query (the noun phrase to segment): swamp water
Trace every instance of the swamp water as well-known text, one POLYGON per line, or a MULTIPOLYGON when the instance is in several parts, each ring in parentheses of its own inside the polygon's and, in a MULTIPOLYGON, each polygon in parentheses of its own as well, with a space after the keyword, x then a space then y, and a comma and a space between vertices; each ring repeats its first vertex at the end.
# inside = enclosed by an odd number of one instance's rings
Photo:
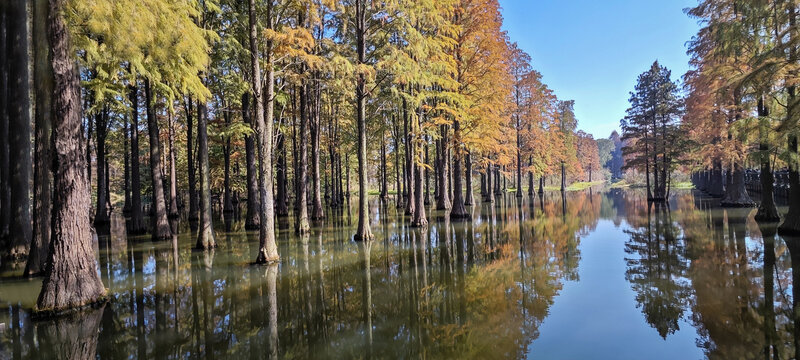
POLYGON ((0 278, 0 359, 98 358, 121 359, 233 358, 238 359, 291 358, 475 358, 752 359, 775 353, 781 358, 795 358, 795 342, 800 339, 800 321, 793 315, 795 278, 800 282, 800 240, 773 236, 774 227, 761 227, 752 219, 756 209, 722 209, 698 192, 677 192, 666 207, 648 207, 643 193, 633 190, 594 190, 546 194, 533 200, 516 198, 511 194, 473 208, 473 222, 447 221, 441 212, 430 211, 428 229, 409 228, 409 219, 398 213, 394 203, 371 203, 371 226, 376 239, 370 243, 353 243, 357 212, 328 210, 328 220, 314 226, 309 236, 295 236, 291 219, 279 221, 278 243, 281 263, 270 266, 250 266, 257 252, 257 233, 240 230, 242 223, 234 223, 232 232, 217 231, 217 250, 206 252, 192 250, 196 239, 188 230, 169 241, 153 242, 147 237, 126 237, 121 217, 115 217, 110 234, 99 236, 96 245, 100 275, 112 298, 106 305, 52 321, 32 321, 30 316, 42 279, 24 280, 7 273, 0 278))

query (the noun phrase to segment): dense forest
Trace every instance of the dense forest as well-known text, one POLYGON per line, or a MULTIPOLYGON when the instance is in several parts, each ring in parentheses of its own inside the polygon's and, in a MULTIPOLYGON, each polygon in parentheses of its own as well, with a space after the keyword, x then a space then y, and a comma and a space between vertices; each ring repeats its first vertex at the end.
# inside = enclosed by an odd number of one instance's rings
POLYGON ((800 114, 797 4, 792 1, 744 2, 732 0, 704 0, 685 12, 700 23, 700 30, 688 43, 691 70, 679 78, 657 61, 638 77, 618 132, 603 140, 578 129, 574 100, 559 99, 534 68, 534 60, 509 38, 496 0, 21 0, 0 3, 0 127, 0 270, 45 279, 37 307, 43 314, 83 306, 106 296, 96 270, 93 238, 109 232, 112 214, 124 215, 127 234, 165 240, 178 234, 178 221, 188 223, 199 251, 217 248, 217 232, 231 232, 233 219, 243 219, 245 229, 259 234, 253 264, 270 264, 279 261, 275 219, 290 218, 295 234, 306 234, 330 214, 357 203, 357 224, 351 239, 366 242, 373 240, 369 197, 402 210, 412 227, 428 227, 428 210, 443 211, 448 220, 472 221, 470 208, 499 196, 534 197, 548 189, 566 191, 571 183, 589 184, 613 179, 644 187, 648 204, 668 202, 677 177, 690 177, 696 187, 720 199, 722 207, 758 207, 757 220, 778 223, 783 234, 800 234, 800 174, 798 170, 798 121, 800 114), (780 214, 775 200, 777 184, 787 191, 788 213, 780 214), (758 203, 750 197, 757 187, 758 203))
POLYGON ((353 201, 358 203, 358 224, 353 239, 371 241, 368 200, 371 195, 402 208, 416 227, 427 227, 426 206, 445 211, 451 219, 468 219, 467 208, 478 202, 493 202, 496 195, 514 192, 518 198, 552 186, 563 191, 571 181, 591 182, 610 175, 602 168, 621 140, 598 142, 591 135, 578 130, 573 101, 559 100, 533 67, 531 58, 507 37, 497 0, 395 0, 378 2, 363 0, 12 0, 0 4, 0 48, 9 50, 0 52, 0 267, 46 278, 38 304, 39 311, 55 311, 90 304, 106 293, 95 270, 92 237, 107 232, 113 212, 125 214, 127 233, 168 240, 177 230, 173 222, 185 218, 196 233, 196 249, 217 247, 215 226, 215 218, 245 218, 245 228, 258 232, 260 245, 253 262, 264 265, 279 260, 275 219, 292 215, 295 232, 307 233, 311 225, 353 201))

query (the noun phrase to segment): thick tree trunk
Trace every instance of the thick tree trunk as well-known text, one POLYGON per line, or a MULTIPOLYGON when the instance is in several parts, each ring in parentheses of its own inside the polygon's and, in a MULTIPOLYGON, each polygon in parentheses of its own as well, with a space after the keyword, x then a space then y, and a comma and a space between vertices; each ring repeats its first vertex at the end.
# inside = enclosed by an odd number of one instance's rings
POLYGON ((731 177, 731 181, 726 188, 725 196, 721 201, 721 206, 726 207, 751 207, 755 205, 747 192, 745 185, 745 177, 744 168, 738 163, 734 163, 731 177))
MULTIPOLYGON (((426 171, 424 181, 424 205, 427 206, 431 204, 430 181, 430 171, 426 171)), ((425 145, 423 145, 424 149, 424 162, 427 166, 431 165, 430 161, 429 152, 430 146, 428 146, 430 139, 428 138, 425 145)))
POLYGON ((541 176, 539 179, 539 188, 538 192, 540 195, 544 194, 544 176, 541 176))
POLYGON ((168 222, 167 215, 162 174, 161 169, 161 149, 159 135, 160 133, 154 107, 155 106, 150 82, 147 78, 145 81, 145 96, 147 112, 148 127, 148 131, 150 143, 150 165, 151 181, 153 192, 152 204, 153 210, 153 216, 151 220, 153 239, 163 240, 171 238, 171 229, 168 222))
POLYGON ((563 161, 561 161, 561 190, 563 193, 566 189, 566 181, 565 162, 563 161))
MULTIPOLYGON (((245 225, 245 230, 257 230, 260 226, 259 218, 260 206, 258 192, 258 183, 255 157, 256 158, 255 140, 253 135, 245 135, 246 169, 247 203, 247 211, 245 225)), ((245 91, 241 97, 243 122, 247 124, 255 131, 256 125, 251 119, 250 100, 250 92, 245 91)))
POLYGON ((763 98, 759 98, 757 106, 759 119, 759 135, 760 139, 759 150, 761 169, 760 175, 761 187, 761 202, 757 213, 755 217, 757 221, 766 222, 775 222, 780 221, 780 216, 776 207, 773 192, 774 180, 770 160, 770 154, 768 140, 768 121, 765 117, 769 116, 769 112, 763 101, 763 98))
POLYGON ((9 252, 12 257, 17 258, 26 256, 32 235, 32 223, 30 208, 30 181, 32 169, 31 148, 31 136, 28 35, 27 22, 27 1, 16 0, 7 2, 7 24, 8 66, 8 98, 7 102, 8 120, 8 140, 10 165, 9 170, 10 208, 6 208, 10 211, 9 237, 10 235, 9 252))
POLYGON ((104 106, 102 110, 95 114, 96 156, 96 186, 97 190, 96 209, 94 220, 95 227, 105 227, 109 225, 110 221, 109 209, 105 200, 108 194, 109 189, 107 188, 105 167, 106 161, 105 145, 106 141, 108 126, 108 109, 104 106))
POLYGON ((132 186, 131 191, 131 218, 128 232, 135 235, 144 234, 147 230, 144 220, 142 209, 141 196, 141 189, 139 145, 139 129, 138 124, 139 114, 138 105, 139 107, 138 85, 135 79, 129 86, 129 100, 131 104, 131 127, 130 132, 131 144, 131 182, 132 186))
POLYGON ((198 130, 197 134, 198 138, 199 172, 200 192, 199 197, 200 203, 199 226, 198 230, 196 248, 201 249, 211 249, 216 247, 215 236, 213 224, 210 182, 210 173, 208 147, 207 119, 206 106, 204 103, 198 102, 197 106, 198 110, 198 130))
POLYGON ((54 76, 53 121, 54 150, 53 229, 46 273, 36 307, 40 311, 60 311, 84 306, 98 301, 105 296, 105 289, 99 277, 92 245, 92 236, 89 211, 91 199, 89 183, 85 171, 86 167, 81 130, 79 80, 72 56, 68 29, 62 15, 66 0, 50 0, 48 16, 48 37, 50 41, 54 76))
POLYGON ((723 173, 721 161, 714 159, 711 172, 711 181, 708 192, 710 196, 717 197, 723 197, 725 194, 723 178, 723 173))
MULTIPOLYGON (((794 161, 789 167, 789 179, 790 183, 788 204, 789 202, 789 209, 784 219, 784 222, 780 225, 779 230, 782 235, 800 235, 800 168, 800 163, 794 161)), ((793 158, 797 160, 798 152, 798 135, 794 133, 789 135, 788 140, 788 149, 793 158)))
POLYGON ((33 235, 25 271, 26 276, 37 275, 45 270, 49 249, 51 230, 52 196, 51 186, 52 176, 51 168, 52 160, 52 107, 53 85, 53 71, 49 53, 50 49, 47 33, 48 0, 34 0, 33 5, 34 81, 35 91, 35 112, 34 116, 35 126, 34 194, 33 235))
MULTIPOLYGON (((251 86, 254 94, 255 104, 255 119, 258 143, 259 172, 260 213, 259 248, 255 263, 262 264, 276 262, 280 258, 277 249, 275 238, 272 153, 272 146, 274 107, 274 78, 273 61, 271 55, 271 41, 266 44, 266 92, 262 97, 261 78, 257 40, 258 35, 255 0, 248 0, 250 63, 252 78, 251 86), (264 98, 268 99, 265 105, 264 98)), ((266 19, 268 23, 268 28, 272 29, 272 5, 269 4, 266 19)))
POLYGON ((467 150, 465 153, 465 180, 466 193, 464 203, 465 206, 471 206, 475 203, 474 199, 473 190, 473 186, 472 182, 473 178, 472 173, 472 169, 471 152, 467 150))
POLYGON ((196 187, 196 175, 194 151, 193 128, 194 128, 193 119, 192 99, 189 97, 187 103, 187 167, 189 207, 188 214, 188 219, 190 223, 190 226, 194 231, 197 227, 197 222, 199 218, 199 200, 196 187))

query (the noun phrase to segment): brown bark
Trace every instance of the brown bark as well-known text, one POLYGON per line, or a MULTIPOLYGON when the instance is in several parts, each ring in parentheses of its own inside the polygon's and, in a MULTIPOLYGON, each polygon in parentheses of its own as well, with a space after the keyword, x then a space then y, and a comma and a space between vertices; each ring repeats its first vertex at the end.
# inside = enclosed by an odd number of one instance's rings
POLYGON ((52 235, 45 279, 37 303, 38 311, 60 311, 83 306, 96 302, 105 296, 105 289, 99 277, 93 251, 91 227, 88 211, 91 199, 84 154, 84 145, 80 124, 80 98, 78 76, 72 57, 68 29, 62 15, 66 0, 50 0, 48 16, 48 36, 51 46, 52 66, 54 74, 53 123, 54 156, 53 217, 52 235))
POLYGON ((171 229, 167 217, 164 189, 161 169, 162 165, 161 160, 161 150, 159 134, 160 134, 154 107, 154 100, 152 96, 152 88, 149 79, 145 79, 145 97, 147 113, 148 127, 148 131, 150 143, 150 167, 151 181, 153 192, 152 202, 153 214, 151 220, 153 239, 163 240, 171 238, 171 229))
POLYGON ((47 22, 48 0, 34 0, 33 5, 34 80, 35 92, 35 151, 34 174, 34 200, 33 233, 25 274, 29 276, 36 275, 45 270, 50 241, 51 229, 52 195, 51 189, 52 173, 50 167, 52 160, 51 156, 52 138, 52 122, 53 71, 49 53, 50 48, 47 36, 47 22))

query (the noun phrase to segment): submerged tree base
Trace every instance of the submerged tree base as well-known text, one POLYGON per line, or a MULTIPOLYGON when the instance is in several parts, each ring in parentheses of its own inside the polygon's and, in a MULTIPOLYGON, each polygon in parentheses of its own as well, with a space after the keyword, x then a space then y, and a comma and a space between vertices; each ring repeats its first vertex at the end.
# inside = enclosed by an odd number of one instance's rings
MULTIPOLYGON (((89 309, 98 309, 103 308, 106 304, 110 302, 110 297, 107 295, 103 295, 102 297, 84 305, 74 307, 57 309, 56 308, 48 309, 33 308, 31 312, 31 318, 36 321, 51 320, 76 314, 89 309)), ((106 294, 110 293, 106 288, 106 294)))

